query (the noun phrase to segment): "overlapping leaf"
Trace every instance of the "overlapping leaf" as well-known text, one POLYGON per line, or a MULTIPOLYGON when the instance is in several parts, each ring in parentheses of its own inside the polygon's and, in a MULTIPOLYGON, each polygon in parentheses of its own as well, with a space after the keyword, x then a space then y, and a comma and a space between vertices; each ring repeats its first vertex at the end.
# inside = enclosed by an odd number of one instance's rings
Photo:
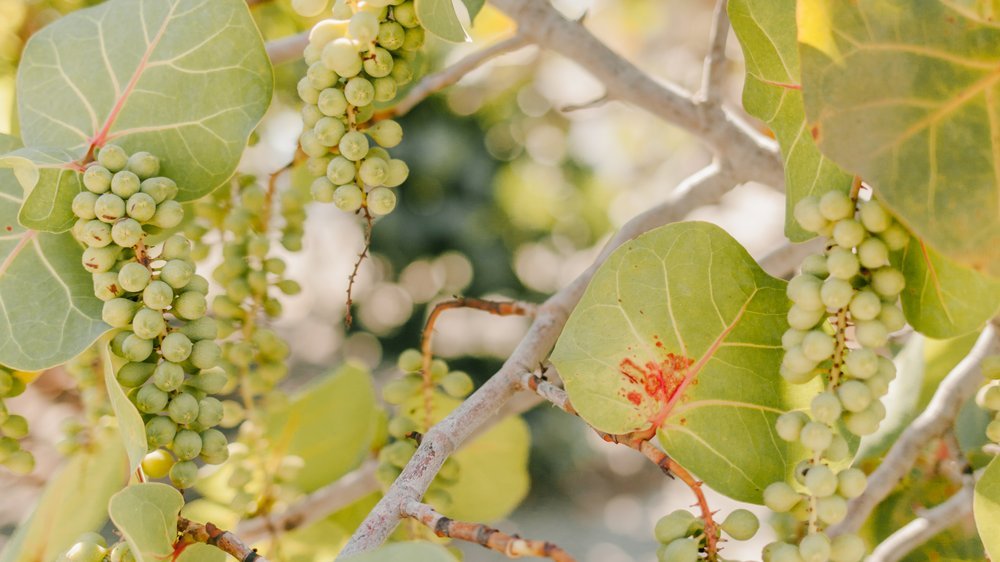
POLYGON ((74 159, 71 153, 61 149, 46 149, 22 148, 0 158, 0 166, 8 166, 12 168, 26 195, 18 217, 20 224, 31 229, 55 232, 62 232, 70 229, 77 219, 71 209, 73 199, 83 188, 81 175, 72 163, 74 159))
POLYGON ((184 503, 182 495, 173 487, 158 483, 145 483, 127 487, 113 496, 108 505, 108 511, 112 520, 128 543, 131 551, 137 562, 157 562, 170 559, 174 552, 173 544, 177 536, 177 523, 180 510, 184 503))
MULTIPOLYGON (((63 148, 76 160, 86 156, 92 144, 114 141, 130 151, 147 150, 163 159, 162 173, 174 179, 180 187, 179 200, 194 199, 211 191, 232 176, 250 134, 268 106, 272 90, 272 74, 262 41, 243 0, 113 0, 67 15, 37 32, 25 47, 17 81, 17 98, 21 128, 26 146, 63 148)), ((55 221, 47 229, 56 229, 55 221)))
POLYGON ((443 39, 453 42, 463 42, 468 40, 468 36, 457 15, 452 0, 414 0, 416 13, 422 25, 426 30, 443 39))
POLYGON ((63 468, 49 480, 40 500, 29 519, 18 527, 16 532, 0 555, 0 562, 47 561, 54 560, 69 548, 81 533, 100 530, 107 518, 106 506, 111 496, 126 484, 129 473, 125 455, 116 431, 112 429, 97 430, 88 446, 70 458, 63 468))
POLYGON ((901 303, 908 322, 917 331, 934 338, 946 338, 960 335, 977 329, 996 314, 1000 305, 1000 280, 968 268, 942 255, 914 237, 903 252, 901 259, 901 269, 906 279, 906 286, 901 296, 901 303))
POLYGON ((985 549, 991 559, 998 559, 1000 555, 1000 533, 996 532, 1000 525, 1000 460, 994 459, 989 465, 981 476, 975 487, 974 502, 974 511, 976 524, 985 549))
POLYGON ((122 441, 129 461, 129 473, 135 471, 140 465, 148 450, 145 426, 141 416, 135 405, 126 395, 115 376, 115 372, 125 361, 114 356, 110 351, 109 345, 103 339, 100 345, 104 372, 104 382, 113 411, 117 419, 122 441))
POLYGON ((1000 276, 1000 27, 978 10, 990 10, 989 3, 957 3, 935 0, 916 2, 869 0, 848 3, 839 0, 799 0, 798 11, 802 80, 806 111, 822 151, 842 167, 861 176, 875 187, 876 193, 915 234, 944 255, 993 276, 1000 276))
POLYGON ((748 113, 764 121, 774 133, 783 154, 786 186, 786 210, 785 233, 792 241, 804 241, 816 235, 799 227, 791 214, 795 204, 803 198, 833 190, 849 191, 852 177, 820 153, 806 123, 802 94, 799 88, 799 59, 796 38, 795 0, 732 0, 728 7, 733 29, 742 47, 746 61, 746 78, 743 94, 743 104, 748 113))
MULTIPOLYGON (((62 363, 77 355, 109 328, 100 319, 102 304, 94 295, 91 276, 82 266, 82 249, 69 233, 53 234, 29 230, 20 225, 17 218, 23 201, 23 190, 11 169, 0 169, 0 363, 22 370, 38 370, 62 363)), ((0 136, 0 154, 17 148, 18 144, 12 137, 0 136)))
POLYGON ((666 226, 650 232, 619 248, 599 270, 570 318, 551 357, 562 376, 574 407, 586 421, 599 430, 619 434, 656 428, 668 453, 715 489, 740 500, 760 502, 762 489, 772 482, 784 478, 791 457, 785 443, 774 433, 774 422, 778 414, 803 405, 778 374, 782 353, 780 338, 786 328, 785 315, 788 305, 783 281, 768 276, 736 241, 715 225, 693 222, 666 226))

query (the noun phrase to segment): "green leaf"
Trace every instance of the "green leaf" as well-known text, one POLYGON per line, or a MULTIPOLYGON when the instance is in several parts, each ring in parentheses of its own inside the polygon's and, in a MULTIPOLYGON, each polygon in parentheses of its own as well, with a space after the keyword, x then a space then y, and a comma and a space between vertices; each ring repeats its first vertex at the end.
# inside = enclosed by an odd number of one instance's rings
POLYGON ((665 226, 647 233, 619 248, 598 271, 559 339, 551 359, 562 376, 574 407, 591 426, 614 435, 658 429, 666 451, 716 490, 742 501, 760 502, 764 486, 784 478, 792 455, 775 432, 774 423, 778 414, 803 405, 801 388, 793 389, 778 375, 782 352, 780 338, 787 327, 785 283, 766 274, 740 245, 720 228, 707 223, 689 222, 665 226))
POLYGON ((786 209, 785 234, 791 241, 804 241, 816 236, 797 225, 792 213, 795 205, 802 199, 809 196, 819 196, 828 191, 836 190, 848 192, 853 178, 819 152, 807 125, 800 86, 799 58, 796 37, 796 0, 731 0, 728 10, 733 29, 742 47, 746 61, 746 77, 743 94, 743 104, 748 113, 764 121, 774 133, 783 155, 786 187, 786 209))
POLYGON ((906 279, 906 286, 901 296, 902 307, 909 324, 919 332, 934 338, 946 338, 961 335, 977 329, 996 314, 1000 306, 1000 279, 991 278, 945 257, 914 237, 903 252, 901 262, 901 269, 906 279))
POLYGON ((397 562, 405 560, 407 562, 456 562, 456 558, 449 553, 443 546, 427 542, 417 542, 399 542, 386 545, 376 550, 347 558, 351 562, 397 562))
POLYGON ((176 562, 228 562, 232 560, 221 549, 202 543, 195 543, 187 546, 176 559, 176 562))
POLYGON ((859 175, 875 188, 876 194, 912 232, 943 254, 972 268, 1000 277, 1000 81, 1000 26, 976 13, 976 8, 940 1, 845 2, 837 0, 800 0, 798 5, 804 97, 807 114, 818 135, 820 149, 842 167, 859 175))
POLYGON ((416 13, 421 24, 427 31, 445 40, 453 42, 467 42, 469 38, 456 13, 452 0, 414 0, 416 13))
POLYGON ((127 541, 137 562, 158 562, 171 559, 174 549, 173 545, 177 535, 177 522, 180 510, 184 503, 182 495, 173 487, 159 483, 145 483, 130 486, 119 492, 111 498, 108 508, 111 519, 127 541))
MULTIPOLYGON (((464 446, 453 456, 459 467, 458 480, 446 484, 437 481, 451 497, 451 501, 444 505, 433 505, 438 511, 454 519, 466 521, 495 521, 506 517, 517 507, 527 494, 530 486, 528 467, 530 448, 530 432, 525 422, 519 417, 508 417, 464 446)), ((463 401, 436 393, 433 400, 431 419, 436 423, 460 405, 463 401)), ((417 396, 403 406, 410 419, 423 419, 424 407, 423 397, 417 396)))
POLYGON ((26 196, 18 217, 20 224, 28 228, 51 232, 63 232, 70 229, 77 220, 72 211, 72 202, 77 193, 83 190, 82 177, 71 153, 61 149, 46 149, 22 148, 0 158, 0 166, 8 166, 12 168, 26 196))
POLYGON ((261 37, 243 0, 113 0, 66 15, 33 35, 23 53, 17 81, 18 114, 26 145, 65 148, 79 160, 86 157, 91 146, 113 141, 130 151, 146 150, 162 158, 161 173, 174 179, 180 187, 179 200, 199 198, 227 181, 235 169, 250 134, 269 105, 273 86, 272 72, 261 37))
POLYGON ((334 481, 360 465, 369 452, 375 428, 374 420, 377 412, 374 389, 370 373, 357 363, 347 363, 311 387, 304 390, 288 404, 267 413, 266 437, 272 445, 272 451, 276 456, 295 455, 304 459, 304 467, 293 482, 296 487, 306 492, 310 492, 334 481))
POLYGON ((1000 533, 995 532, 1000 526, 1000 460, 995 458, 986 469, 976 484, 973 504, 976 524, 987 553, 991 559, 1000 559, 1000 533))
POLYGON ((126 484, 129 475, 126 457, 116 430, 106 428, 93 433, 94 438, 87 447, 71 457, 59 471, 49 480, 39 501, 29 518, 19 526, 0 556, 0 562, 48 562, 55 559, 69 548, 82 533, 100 530, 107 518, 106 507, 111 496, 126 484))
POLYGON ((470 21, 474 21, 476 17, 481 10, 485 3, 485 0, 461 0, 467 10, 469 15, 470 21))
MULTIPOLYGON (((17 218, 23 201, 23 191, 11 169, 0 169, 0 315, 5 321, 0 323, 0 363, 22 370, 40 370, 65 362, 78 354, 109 328, 101 320, 102 302, 94 296, 92 276, 82 267, 82 249, 69 233, 53 234, 29 230, 20 225, 17 218)), ((0 153, 13 147, 11 137, 0 139, 0 153)))
POLYGON ((104 382, 114 412, 117 418, 122 440, 129 462, 130 473, 137 469, 148 451, 148 446, 144 424, 141 416, 136 407, 126 395, 115 377, 115 373, 124 361, 113 356, 108 343, 102 341, 100 346, 104 368, 104 382))

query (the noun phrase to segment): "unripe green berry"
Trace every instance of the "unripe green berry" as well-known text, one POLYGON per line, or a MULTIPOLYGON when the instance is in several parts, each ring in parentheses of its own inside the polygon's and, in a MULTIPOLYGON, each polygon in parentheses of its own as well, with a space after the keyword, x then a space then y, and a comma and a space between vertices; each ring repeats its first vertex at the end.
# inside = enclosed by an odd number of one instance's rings
POLYGON ((863 201, 858 204, 859 218, 861 222, 868 231, 874 233, 881 233, 891 226, 892 222, 892 218, 884 208, 875 200, 863 201))
POLYGON ((816 533, 812 533, 806 536, 800 541, 799 548, 799 554, 804 562, 828 562, 831 548, 830 544, 830 540, 824 533, 816 533))
POLYGON ((781 414, 776 421, 776 431, 783 440, 791 442, 798 440, 802 427, 808 422, 808 418, 804 413, 797 411, 792 411, 781 414))
POLYGON ((178 192, 178 187, 174 181, 165 177, 155 177, 144 180, 140 186, 140 191, 148 195, 153 198, 157 205, 174 198, 178 192))
POLYGON ((867 483, 867 478, 864 472, 856 468, 850 468, 840 471, 837 476, 838 482, 838 493, 843 496, 849 499, 860 496, 865 490, 867 483))
POLYGON ((184 382, 185 378, 185 374, 184 370, 179 364, 168 361, 162 361, 156 367, 152 379, 155 386, 165 392, 170 392, 179 389, 184 382))
POLYGON ((179 460, 184 461, 192 460, 200 454, 202 447, 202 439, 198 432, 186 429, 178 431, 172 443, 171 447, 179 460))
POLYGON ((90 247, 101 248, 108 246, 113 241, 111 225, 97 220, 89 220, 82 227, 79 239, 90 247))
POLYGON ((88 167, 84 173, 83 178, 83 183, 86 189, 96 194, 102 194, 109 191, 113 174, 107 169, 102 166, 94 164, 88 167))
POLYGON ((873 376, 877 373, 879 365, 879 357, 872 349, 864 348, 852 349, 848 351, 845 357, 845 365, 850 374, 859 379, 867 379, 873 376))
POLYGON ((138 178, 145 179, 155 176, 160 172, 160 163, 157 157, 147 152, 138 152, 131 155, 128 160, 127 166, 127 170, 135 174, 138 178))
MULTIPOLYGON (((172 441, 177 431, 177 424, 167 416, 159 415, 149 420, 146 424, 146 433, 148 445, 152 448, 169 445, 172 441)), ((144 386, 143 389, 150 388, 158 392, 163 392, 150 386, 144 386)))
POLYGON ((404 36, 404 43, 402 49, 408 51, 414 51, 419 49, 423 46, 425 39, 425 30, 421 27, 414 27, 406 30, 404 36))
POLYGON ((358 51, 358 46, 350 39, 343 37, 331 42, 324 47, 321 52, 321 60, 326 67, 335 72, 342 77, 349 78, 357 75, 362 69, 363 63, 358 51))
POLYGON ((897 251, 902 249, 910 242, 910 234, 898 223, 894 223, 878 236, 885 242, 890 251, 897 251))
POLYGON ((144 304, 148 307, 155 310, 162 310, 170 306, 174 295, 173 289, 165 282, 158 280, 154 280, 149 283, 143 291, 142 298, 144 304))
POLYGON ((355 131, 350 131, 343 136, 338 146, 341 153, 344 157, 352 161, 359 161, 367 154, 369 147, 369 143, 367 137, 362 133, 355 131))
POLYGON ((334 194, 337 188, 334 185, 327 177, 319 177, 314 180, 310 186, 310 193, 313 199, 318 202, 327 203, 334 201, 334 194))
POLYGON ((884 242, 878 238, 868 238, 858 246, 858 258, 861 265, 867 269, 872 270, 889 265, 889 252, 888 248, 884 242))
POLYGON ((150 340, 156 338, 166 330, 166 324, 162 312, 143 307, 135 315, 132 322, 132 329, 139 338, 150 340))
POLYGON ((71 208, 74 215, 82 219, 90 220, 96 218, 95 209, 95 205, 100 196, 89 191, 80 191, 74 198, 72 202, 71 208))
POLYGON ((474 383, 469 375, 460 371, 453 371, 444 376, 440 383, 443 390, 450 396, 458 398, 462 398, 471 393, 474 388, 474 383))
POLYGON ((173 200, 168 200, 160 203, 153 217, 149 220, 149 224, 165 229, 170 229, 176 227, 183 220, 184 212, 183 208, 180 203, 173 200))
POLYGON ((849 308, 852 317, 855 321, 864 320, 871 320, 877 317, 881 311, 882 303, 879 297, 873 292, 867 289, 858 292, 852 297, 849 308))
POLYGON ((871 284, 876 293, 886 298, 894 298, 902 291, 905 286, 905 278, 899 270, 891 267, 884 267, 875 270, 872 276, 871 284))
POLYGON ((222 402, 212 396, 207 396, 199 401, 199 413, 197 419, 197 423, 204 427, 212 427, 219 424, 222 421, 224 413, 222 402))
POLYGON ((363 68, 366 73, 373 78, 380 78, 389 76, 393 65, 393 58, 390 52, 380 47, 375 47, 365 58, 363 64, 363 68))
POLYGON ((860 562, 864 556, 866 551, 865 545, 862 539, 854 534, 842 534, 832 538, 830 557, 831 562, 860 562))
POLYGON ((193 276, 195 271, 192 263, 186 260, 181 260, 176 259, 167 261, 160 270, 160 280, 164 282, 173 289, 182 289, 187 285, 193 276))
POLYGON ((180 332, 172 332, 163 338, 161 345, 161 353, 166 360, 178 363, 185 361, 190 355, 193 348, 193 345, 189 338, 180 332))
POLYGON ((828 360, 833 354, 836 343, 833 337, 820 330, 812 330, 805 335, 801 343, 802 352, 808 359, 818 362, 828 360))
POLYGON ((182 489, 191 487, 197 479, 197 465, 191 461, 182 461, 177 463, 169 470, 169 477, 174 486, 182 489))
POLYGON ((731 512, 721 524, 721 529, 731 537, 736 540, 745 541, 751 539, 759 529, 760 523, 756 515, 745 509, 736 509, 731 512))
POLYGON ((141 180, 135 173, 127 170, 117 172, 113 175, 111 183, 111 192, 123 199, 127 199, 139 191, 141 180))
POLYGON ((842 247, 836 247, 829 251, 827 259, 827 265, 830 276, 841 279, 849 280, 859 273, 860 267, 858 258, 849 250, 842 247))
POLYGON ((878 321, 883 324, 888 332, 894 332, 902 329, 906 324, 906 320, 905 316, 900 308, 894 304, 888 303, 882 303, 881 311, 878 316, 878 321))
POLYGON ((824 497, 832 495, 836 492, 838 484, 838 480, 836 476, 830 468, 824 465, 818 465, 809 469, 805 476, 805 485, 812 495, 818 497, 824 497))
MULTIPOLYGON (((332 147, 337 146, 346 131, 346 126, 339 118, 331 117, 323 117, 314 125, 313 132, 318 143, 325 147, 332 147)), ((358 80, 357 78, 351 80, 358 80)))
POLYGON ((122 366, 116 374, 116 378, 120 384, 131 389, 143 385, 151 376, 155 368, 154 364, 143 362, 129 362, 122 366))
POLYGON ((841 522, 846 517, 847 511, 847 502, 843 497, 836 495, 832 495, 817 499, 816 512, 820 520, 827 525, 834 525, 841 522))
POLYGON ((824 423, 815 421, 811 421, 804 426, 800 434, 800 442, 807 448, 814 451, 823 451, 830 445, 832 437, 832 430, 824 423))
POLYGON ((136 406, 141 412, 154 414, 160 412, 167 406, 169 399, 169 394, 153 385, 145 385, 141 387, 136 395, 136 406))
POLYGON ((366 106, 372 103, 374 99, 374 87, 370 81, 360 76, 357 76, 348 80, 343 91, 348 102, 352 105, 360 107, 366 106))
POLYGON ((113 193, 106 193, 99 196, 94 205, 94 212, 97 219, 107 223, 113 223, 126 215, 126 205, 124 199, 113 193))
POLYGON ((823 281, 820 293, 821 299, 823 303, 828 309, 838 310, 848 306, 854 294, 854 289, 848 281, 834 277, 830 277, 823 281))
POLYGON ((149 194, 140 192, 129 197, 126 203, 126 214, 130 217, 141 223, 149 220, 154 216, 156 209, 156 202, 149 194))
POLYGON ((131 300, 122 298, 115 298, 105 302, 102 311, 102 320, 107 324, 116 328, 122 328, 128 326, 132 321, 138 307, 137 303, 131 300))
POLYGON ((860 245, 864 239, 867 233, 861 223, 851 218, 847 218, 839 221, 835 224, 833 231, 833 239, 841 248, 848 249, 854 248, 860 245))
POLYGON ((405 58, 395 57, 392 71, 389 76, 396 84, 398 88, 405 85, 412 81, 413 77, 413 71, 411 65, 405 58))
POLYGON ((818 394, 812 399, 810 407, 812 414, 817 421, 827 424, 834 424, 839 418, 842 412, 842 407, 839 398, 831 392, 827 391, 818 394))
POLYGON ((396 195, 390 189, 383 187, 376 187, 369 192, 367 196, 367 205, 369 209, 374 215, 379 216, 388 214, 396 207, 396 195))
POLYGON ((870 320, 866 321, 860 321, 855 323, 855 337, 862 346, 872 348, 878 348, 884 346, 888 343, 888 330, 884 324, 878 320, 870 320))
POLYGON ((356 170, 355 163, 342 156, 336 156, 330 162, 326 170, 326 176, 334 185, 343 185, 352 182, 355 176, 356 170))
POLYGON ((361 180, 368 186, 378 186, 382 185, 388 174, 388 163, 384 160, 380 158, 374 158, 369 156, 362 161, 358 174, 361 180))
POLYGON ((825 308, 820 297, 820 292, 823 282, 811 275, 805 274, 801 274, 794 277, 788 284, 786 288, 786 293, 790 300, 800 307, 809 310, 822 310, 825 308))
POLYGON ((128 248, 136 246, 142 240, 144 233, 143 229, 140 223, 134 219, 130 218, 125 218, 118 221, 112 226, 111 233, 113 242, 119 246, 128 248))
POLYGON ((0 432, 5 436, 16 440, 20 440, 28 436, 29 430, 27 419, 20 415, 10 414, 0 425, 0 432))
POLYGON ((97 157, 99 163, 112 172, 117 172, 125 168, 128 162, 128 154, 119 146, 112 144, 106 144, 104 147, 100 148, 97 157))
POLYGON ((400 49, 403 45, 405 30, 399 23, 390 21, 380 23, 377 38, 378 43, 383 47, 391 51, 400 49))
POLYGON ((202 318, 207 312, 208 305, 204 294, 194 291, 188 290, 184 292, 174 301, 172 311, 177 317, 187 320, 196 320, 202 318))
POLYGON ((190 393, 184 392, 173 397, 170 401, 167 407, 167 412, 171 420, 179 424, 189 424, 197 419, 199 411, 198 400, 190 393))
POLYGON ((854 207, 854 203, 846 193, 842 191, 836 190, 825 193, 819 200, 819 209, 824 218, 830 221, 839 221, 847 218, 853 215, 854 207))
POLYGON ((388 102, 394 99, 398 92, 398 86, 396 80, 391 77, 387 77, 377 78, 373 80, 374 94, 374 101, 382 103, 388 102))

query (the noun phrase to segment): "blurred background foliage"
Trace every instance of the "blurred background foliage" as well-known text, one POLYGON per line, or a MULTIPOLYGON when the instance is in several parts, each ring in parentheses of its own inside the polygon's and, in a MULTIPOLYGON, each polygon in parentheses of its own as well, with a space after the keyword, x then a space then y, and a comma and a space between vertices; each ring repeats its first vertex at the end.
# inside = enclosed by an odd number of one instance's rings
MULTIPOLYGON (((396 211, 375 225, 372 257, 361 268, 356 293, 356 325, 349 331, 343 327, 346 281, 363 240, 362 222, 329 206, 311 205, 304 251, 288 256, 290 277, 301 280, 304 292, 286 299, 283 318, 275 326, 293 348, 291 391, 351 356, 373 368, 380 383, 397 374, 394 360, 403 349, 417 347, 426 313, 436 300, 459 295, 541 301, 585 270, 609 235, 634 215, 667 198, 678 181, 709 162, 709 154, 690 136, 636 109, 616 103, 598 103, 585 109, 564 110, 602 98, 603 87, 571 62, 531 47, 503 56, 420 105, 400 120, 406 137, 393 154, 408 161, 411 171, 396 211)), ((577 421, 546 407, 525 415, 532 428, 532 493, 504 527, 570 545, 585 561, 620 562, 652 559, 656 546, 651 534, 653 523, 667 511, 690 503, 687 495, 632 451, 605 445, 577 421)), ((582 18, 597 36, 652 75, 667 78, 695 91, 707 45, 713 0, 563 0, 554 3, 570 18, 582 18)), ((0 474, 0 533, 8 535, 59 460, 52 447, 60 422, 78 410, 79 399, 57 368, 10 405, 29 412, 39 468, 31 477, 15 481, 0 474)), ((435 353, 481 382, 495 372, 529 325, 526 319, 491 317, 476 311, 455 311, 444 315, 436 334, 435 353)), ((67 12, 99 2, 95 0, 0 0, 0 132, 17 133, 13 86, 20 50, 33 32, 67 12)), ((717 207, 698 211, 691 217, 720 223, 758 257, 782 241, 782 198, 759 185, 739 187, 717 207)), ((300 61, 277 67, 275 104, 259 130, 259 142, 247 151, 242 172, 266 176, 292 159, 300 125, 295 84, 306 68, 300 61)), ((459 46, 430 41, 423 69, 431 72, 514 32, 510 21, 487 5, 472 27, 473 42, 459 46)), ((266 40, 303 32, 315 22, 294 15, 286 1, 255 1, 251 7, 266 40)), ((728 49, 726 98, 737 107, 744 69, 734 39, 728 49)), ((308 182, 308 174, 282 175, 284 182, 308 182)))

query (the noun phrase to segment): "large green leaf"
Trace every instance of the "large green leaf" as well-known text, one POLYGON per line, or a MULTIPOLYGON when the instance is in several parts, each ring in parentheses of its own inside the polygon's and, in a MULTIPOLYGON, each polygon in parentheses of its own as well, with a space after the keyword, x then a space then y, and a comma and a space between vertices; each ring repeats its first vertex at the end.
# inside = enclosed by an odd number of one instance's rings
POLYGON ((193 199, 212 191, 232 176, 250 134, 269 105, 273 84, 271 69, 262 40, 244 0, 113 0, 62 17, 33 35, 24 51, 17 82, 18 113, 24 142, 27 146, 64 148, 78 159, 85 158, 91 146, 113 141, 130 151, 147 150, 163 160, 161 173, 174 179, 180 187, 179 200, 193 199))
POLYGON ((806 122, 802 93, 799 88, 800 75, 798 49, 796 39, 795 0, 731 0, 728 7, 733 29, 742 47, 746 61, 746 77, 743 94, 743 104, 748 113, 766 122, 775 135, 783 154, 786 186, 786 209, 785 234, 792 241, 804 241, 816 236, 798 226, 792 214, 795 205, 803 198, 833 190, 848 191, 853 178, 820 153, 806 122))
POLYGON ((416 13, 423 27, 434 35, 451 42, 464 42, 469 39, 456 13, 452 0, 414 0, 416 13))
MULTIPOLYGON (((23 190, 11 169, 0 169, 0 319, 0 363, 22 370, 39 370, 59 364, 77 355, 109 328, 101 320, 102 303, 94 296, 91 276, 82 266, 82 248, 69 233, 58 234, 42 233, 22 227, 17 219, 23 200, 23 190)), ((17 147, 16 139, 0 135, 0 154, 17 147)))
POLYGON ((996 533, 1000 525, 1000 460, 994 459, 989 465, 981 476, 975 487, 974 502, 974 514, 980 537, 988 554, 991 559, 1000 559, 1000 533, 996 533))
POLYGON ((140 414, 135 405, 127 396, 115 377, 115 372, 125 362, 111 354, 109 343, 102 340, 100 346, 104 371, 104 382, 112 408, 118 421, 122 441, 128 458, 130 472, 134 472, 140 465, 148 450, 148 446, 144 423, 140 414))
MULTIPOLYGON (((459 472, 458 479, 443 486, 452 499, 447 504, 434 506, 440 512, 455 519, 467 521, 496 521, 509 515, 521 502, 527 494, 530 486, 528 467, 530 448, 530 432, 525 422, 519 417, 508 417, 462 447, 453 457, 458 462, 459 472)), ((433 402, 432 419, 435 424, 460 405, 462 401, 436 393, 433 402)), ((423 398, 418 396, 405 404, 404 408, 410 419, 422 419, 424 408, 423 398)))
POLYGON ((427 542, 399 542, 386 545, 376 550, 350 557, 350 562, 397 562, 401 561, 412 562, 456 562, 456 558, 449 553, 443 546, 427 542))
POLYGON ((667 452, 718 491, 744 501, 760 502, 762 488, 785 477, 791 454, 775 433, 774 422, 779 413, 805 405, 791 395, 802 393, 786 386, 778 372, 782 354, 780 339, 787 326, 785 316, 788 306, 784 282, 767 275, 741 246, 723 230, 709 223, 689 222, 665 226, 645 234, 619 248, 599 270, 569 320, 552 355, 575 408, 586 421, 601 431, 618 434, 657 428, 667 452))
POLYGON ((964 266, 946 257, 914 238, 902 252, 901 268, 906 278, 906 286, 901 296, 901 303, 908 322, 917 331, 934 338, 947 338, 967 333, 981 327, 984 323, 995 315, 1000 307, 1000 279, 995 279, 964 266))
POLYGON ((300 489, 309 493, 335 480, 360 465, 369 452, 376 425, 374 421, 377 413, 374 389, 370 373, 363 367, 355 363, 347 363, 311 387, 304 390, 288 404, 267 414, 266 433, 275 455, 295 455, 304 459, 304 466, 293 483, 300 489))
POLYGON ((177 537, 177 523, 180 510, 184 503, 182 495, 173 487, 159 483, 144 483, 130 486, 114 495, 109 502, 108 511, 112 520, 128 543, 137 562, 158 562, 171 559, 174 551, 174 543, 177 537))
POLYGON ((89 445, 76 454, 49 480, 39 501, 28 520, 21 524, 0 556, 0 562, 50 562, 67 550, 81 533, 100 530, 107 518, 106 506, 111 496, 126 484, 129 472, 125 454, 116 430, 107 428, 93 433, 94 438, 89 445))
POLYGON ((22 148, 0 158, 0 165, 11 167, 27 196, 18 216, 20 224, 28 228, 54 232, 62 232, 70 229, 77 220, 72 211, 72 200, 82 189, 82 177, 72 155, 67 151, 60 149, 46 149, 22 148))
POLYGON ((861 176, 876 189, 876 194, 916 235, 948 257, 1000 277, 1000 67, 1000 26, 976 10, 990 10, 990 3, 962 4, 944 1, 864 0, 848 2, 837 0, 799 0, 798 17, 803 90, 807 115, 817 133, 821 150, 841 166, 861 176))

